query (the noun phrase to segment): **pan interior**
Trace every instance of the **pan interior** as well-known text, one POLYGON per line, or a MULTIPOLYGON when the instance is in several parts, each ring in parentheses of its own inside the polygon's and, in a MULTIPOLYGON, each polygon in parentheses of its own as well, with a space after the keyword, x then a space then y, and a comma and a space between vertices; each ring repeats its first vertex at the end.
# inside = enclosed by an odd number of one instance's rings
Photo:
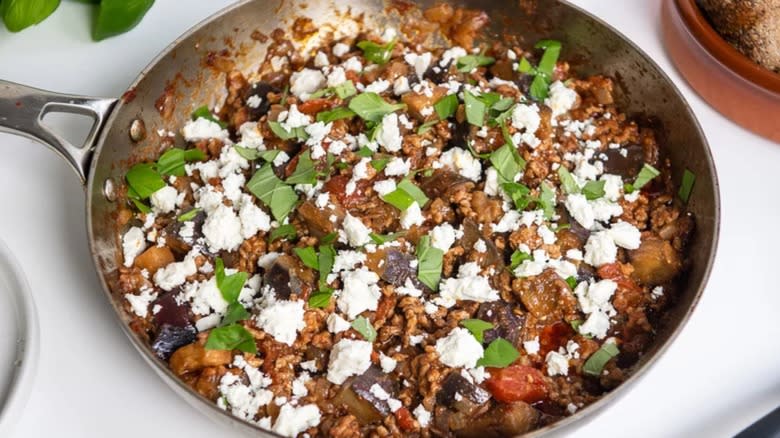
MULTIPOLYGON (((118 104, 101 136, 92 166, 88 186, 88 225, 94 260, 107 294, 124 329, 135 345, 163 378, 193 403, 225 420, 234 422, 210 403, 183 385, 128 327, 130 316, 125 312, 119 292, 114 288, 121 251, 116 230, 118 204, 107 201, 103 192, 104 181, 111 178, 117 187, 122 182, 126 171, 135 161, 154 158, 159 150, 158 130, 177 132, 195 107, 218 104, 225 92, 225 73, 207 66, 217 59, 231 63, 244 72, 251 72, 264 57, 267 44, 263 39, 276 29, 289 29, 296 17, 305 16, 314 21, 321 33, 345 31, 356 26, 358 17, 369 27, 398 23, 397 15, 386 15, 382 0, 332 3, 324 0, 308 0, 303 4, 282 0, 241 2, 217 14, 177 40, 143 72, 118 104), (147 134, 145 139, 136 143, 130 139, 130 126, 135 119, 143 119, 147 134), (165 93, 176 105, 169 117, 163 117, 157 107, 165 93)), ((491 32, 498 36, 505 32, 519 35, 528 45, 542 38, 559 39, 563 44, 562 59, 569 61, 575 73, 581 76, 599 73, 616 79, 618 104, 624 111, 656 129, 664 152, 673 164, 673 180, 679 181, 686 167, 698 177, 689 206, 696 219, 697 228, 690 246, 691 266, 683 281, 678 302, 665 317, 654 345, 637 364, 637 374, 665 347, 690 314, 706 282, 717 245, 719 202, 716 176, 706 141, 689 107, 672 83, 646 55, 611 28, 567 3, 553 0, 513 0, 510 8, 506 1, 457 0, 448 3, 486 11, 491 18, 491 32)), ((610 395, 572 417, 551 427, 556 428, 596 410, 615 395, 610 395)), ((417 3, 423 8, 436 2, 427 0, 417 3)), ((241 423, 242 427, 253 428, 248 423, 241 423)), ((177 136, 176 142, 183 145, 181 137, 177 136)), ((314 44, 312 39, 301 45, 314 44)))

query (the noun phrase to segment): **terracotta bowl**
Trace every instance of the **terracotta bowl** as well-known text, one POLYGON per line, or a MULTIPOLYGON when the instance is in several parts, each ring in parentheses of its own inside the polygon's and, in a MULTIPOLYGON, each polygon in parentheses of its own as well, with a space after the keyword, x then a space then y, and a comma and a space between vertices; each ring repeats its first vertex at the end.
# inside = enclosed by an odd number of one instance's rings
POLYGON ((758 65, 738 51, 721 37, 709 23, 694 0, 663 0, 662 13, 664 40, 668 52, 680 72, 691 86, 711 105, 726 117, 746 128, 773 141, 780 143, 780 75, 758 65))

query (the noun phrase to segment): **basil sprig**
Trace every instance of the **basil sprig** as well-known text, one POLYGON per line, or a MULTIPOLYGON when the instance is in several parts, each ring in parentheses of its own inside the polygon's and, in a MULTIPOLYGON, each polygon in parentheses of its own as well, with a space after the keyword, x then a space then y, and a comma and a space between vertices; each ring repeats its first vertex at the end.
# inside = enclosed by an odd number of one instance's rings
POLYGON ((458 70, 463 73, 470 73, 475 69, 482 66, 488 66, 494 64, 496 60, 492 57, 481 55, 467 55, 459 58, 456 63, 458 70))
POLYGON ((510 269, 513 270, 522 264, 525 260, 533 260, 533 257, 529 254, 525 252, 519 250, 515 250, 511 256, 510 261, 510 269))
POLYGON ((494 328, 494 324, 478 319, 468 319, 460 321, 460 324, 470 332, 475 338, 478 342, 483 343, 484 341, 484 331, 490 330, 494 328))
POLYGON ((363 52, 365 58, 371 62, 381 65, 386 64, 391 58, 393 49, 397 43, 396 39, 395 39, 383 45, 370 41, 360 41, 357 45, 363 52))
POLYGON ((348 105, 349 109, 365 120, 374 123, 380 123, 385 115, 398 111, 406 107, 406 104, 393 104, 389 103, 376 93, 368 92, 359 95, 353 98, 348 105))
POLYGON ((429 288, 434 291, 438 290, 442 268, 444 252, 440 249, 432 246, 430 236, 425 235, 421 237, 417 246, 416 253, 418 261, 418 279, 429 288))
POLYGON ((619 354, 619 349, 614 343, 606 342, 593 354, 589 357, 583 366, 583 372, 588 375, 599 377, 607 362, 619 354))
POLYGON ((298 202, 298 196, 292 188, 276 176, 271 163, 267 163, 257 171, 246 185, 247 189, 265 204, 271 211, 275 219, 281 222, 292 210, 298 202))
POLYGON ((489 344, 485 350, 482 358, 477 362, 477 366, 497 368, 505 368, 512 364, 520 355, 517 349, 508 341, 502 338, 497 338, 489 344))
POLYGON ((376 330, 368 319, 362 316, 358 316, 351 324, 352 328, 358 332, 369 342, 374 342, 377 336, 377 332, 376 330))
POLYGON ((204 153, 198 149, 183 150, 176 147, 165 152, 156 163, 140 163, 133 166, 127 173, 125 177, 128 184, 128 196, 140 211, 147 213, 152 210, 142 201, 149 198, 155 192, 165 187, 166 183, 163 177, 168 175, 181 176, 185 174, 184 164, 188 161, 200 161, 206 158, 204 153))
POLYGON ((561 51, 561 42, 553 40, 540 40, 534 47, 538 49, 545 49, 538 66, 534 68, 526 58, 522 58, 519 64, 518 68, 519 72, 535 76, 532 82, 529 90, 532 97, 538 101, 542 101, 549 96, 549 89, 552 79, 555 67, 561 51))
POLYGON ((397 184, 396 190, 385 195, 381 199, 397 208, 400 211, 405 211, 415 202, 422 208, 426 205, 429 199, 422 190, 413 183, 407 178, 406 178, 397 184))
POLYGON ((60 3, 60 0, 3 0, 0 4, 0 12, 8 30, 12 32, 18 32, 30 26, 35 25, 43 21, 57 9, 60 3))
POLYGON ((624 186, 626 193, 631 193, 636 190, 639 190, 656 177, 660 175, 660 171, 655 168, 649 164, 645 163, 640 170, 633 184, 629 183, 624 186))
POLYGON ((236 323, 248 318, 249 314, 238 299, 248 276, 246 272, 238 272, 230 275, 226 274, 223 260, 217 256, 215 263, 215 274, 217 286, 223 298, 228 303, 228 307, 219 327, 211 330, 205 345, 205 349, 230 350, 237 349, 250 353, 256 353, 256 347, 253 336, 241 325, 236 323))
POLYGON ((678 194, 683 203, 687 203, 689 199, 696 178, 694 173, 687 169, 685 169, 683 176, 681 185, 678 194))

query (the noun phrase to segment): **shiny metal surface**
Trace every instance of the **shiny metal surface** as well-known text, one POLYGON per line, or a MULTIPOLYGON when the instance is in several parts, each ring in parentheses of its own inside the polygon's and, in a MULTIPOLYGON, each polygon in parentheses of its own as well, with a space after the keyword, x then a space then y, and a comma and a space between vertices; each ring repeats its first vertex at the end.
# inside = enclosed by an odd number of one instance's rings
MULTIPOLYGON (((200 411, 245 433, 254 436, 275 436, 248 423, 235 419, 184 385, 128 326, 129 317, 123 308, 121 295, 115 289, 120 253, 115 217, 118 206, 104 195, 105 180, 122 181, 127 168, 135 161, 154 158, 159 152, 158 129, 177 131, 195 107, 219 102, 225 91, 225 73, 203 66, 217 55, 245 71, 251 71, 262 59, 267 45, 251 35, 257 31, 267 35, 276 28, 287 29, 298 16, 310 17, 323 35, 355 24, 346 14, 349 5, 350 16, 362 14, 368 27, 398 22, 398 16, 385 14, 383 0, 366 0, 334 3, 322 0, 308 0, 305 5, 283 0, 248 0, 229 7, 203 22, 175 41, 146 68, 117 104, 96 141, 94 157, 88 172, 87 194, 88 230, 94 261, 105 291, 115 310, 122 328, 135 346, 165 382, 200 411), (157 100, 167 92, 175 107, 169 118, 164 118, 157 108, 157 100), (129 128, 137 118, 144 122, 147 134, 143 140, 132 142, 129 128), (229 54, 219 55, 225 49, 229 54)), ((616 97, 621 109, 657 129, 663 149, 673 164, 673 178, 678 181, 686 167, 698 175, 688 208, 696 215, 697 230, 691 244, 692 263, 690 271, 682 280, 682 290, 676 305, 663 319, 654 346, 637 364, 631 378, 621 386, 592 405, 557 423, 533 432, 531 436, 564 433, 627 393, 629 389, 664 351, 689 318, 706 284, 716 252, 719 228, 720 204, 717 178, 707 142, 691 110, 679 92, 657 65, 628 40, 606 24, 566 2, 553 0, 484 1, 472 0, 452 0, 452 5, 484 9, 492 19, 491 33, 496 37, 504 33, 518 34, 529 45, 541 38, 554 38, 563 41, 562 59, 569 61, 577 75, 605 74, 617 79, 616 97)), ((66 158, 76 167, 81 162, 67 151, 66 158)), ((431 6, 434 0, 417 2, 422 7, 431 6)), ((0 110, 3 117, 10 108, 0 110)))
POLYGON ((25 136, 49 146, 66 159, 81 179, 82 183, 86 183, 87 173, 97 138, 117 99, 98 98, 50 92, 6 81, 0 80, 0 131, 25 136), (93 119, 93 125, 83 145, 74 145, 51 130, 42 123, 44 116, 51 112, 60 112, 78 114, 89 116, 93 119))

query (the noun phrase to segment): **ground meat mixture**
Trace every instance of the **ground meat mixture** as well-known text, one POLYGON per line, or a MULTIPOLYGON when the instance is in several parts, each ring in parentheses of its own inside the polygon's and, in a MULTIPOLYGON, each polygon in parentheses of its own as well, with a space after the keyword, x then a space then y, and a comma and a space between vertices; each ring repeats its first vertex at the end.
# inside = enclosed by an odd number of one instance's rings
POLYGON ((559 57, 560 43, 546 39, 530 49, 498 41, 472 46, 489 17, 479 12, 438 6, 399 28, 414 37, 389 29, 333 38, 304 53, 280 31, 273 33, 268 54, 257 71, 227 73, 227 100, 218 108, 198 108, 180 132, 187 147, 162 149, 158 161, 133 165, 122 192, 122 264, 118 285, 136 332, 193 389, 237 417, 286 436, 501 436, 519 434, 550 424, 585 407, 622 382, 652 342, 659 317, 675 299, 675 280, 686 267, 686 242, 695 225, 670 181, 670 163, 663 159, 653 131, 639 126, 616 108, 610 77, 577 78, 559 57), (433 47, 418 44, 420 34, 439 29, 452 38, 449 46, 433 47))

